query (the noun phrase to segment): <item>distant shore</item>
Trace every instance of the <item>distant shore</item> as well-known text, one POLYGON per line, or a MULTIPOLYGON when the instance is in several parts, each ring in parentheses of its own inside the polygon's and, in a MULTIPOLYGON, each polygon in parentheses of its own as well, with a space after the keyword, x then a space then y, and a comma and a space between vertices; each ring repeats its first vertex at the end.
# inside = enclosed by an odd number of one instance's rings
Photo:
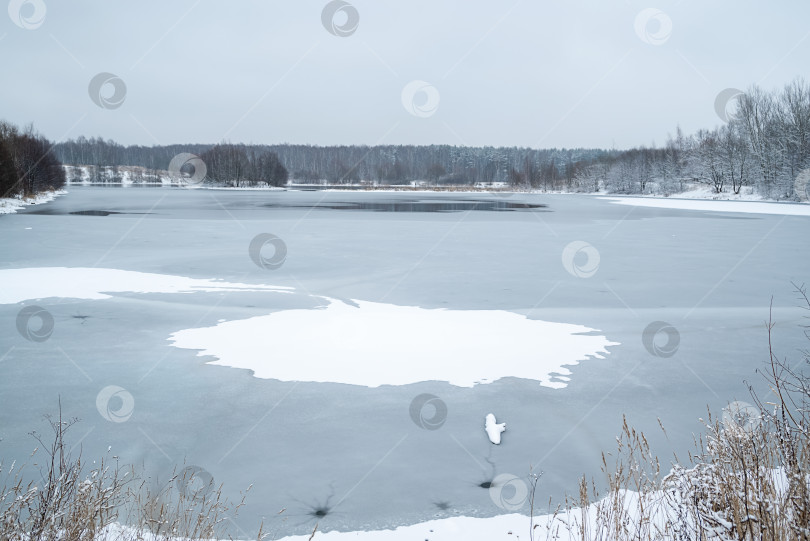
POLYGON ((258 191, 319 191, 350 192, 399 192, 422 193, 466 193, 485 194, 501 196, 558 194, 563 195, 589 195, 594 196, 704 200, 808 203, 808 202, 782 198, 767 198, 755 193, 751 187, 745 185, 738 195, 729 190, 717 193, 710 187, 704 184, 691 184, 683 192, 671 192, 651 191, 646 193, 594 192, 550 190, 504 186, 465 185, 363 184, 338 184, 290 183, 285 186, 238 186, 216 185, 205 183, 186 183, 163 177, 160 181, 143 182, 130 180, 99 182, 69 180, 66 186, 130 187, 179 187, 192 189, 258 191))

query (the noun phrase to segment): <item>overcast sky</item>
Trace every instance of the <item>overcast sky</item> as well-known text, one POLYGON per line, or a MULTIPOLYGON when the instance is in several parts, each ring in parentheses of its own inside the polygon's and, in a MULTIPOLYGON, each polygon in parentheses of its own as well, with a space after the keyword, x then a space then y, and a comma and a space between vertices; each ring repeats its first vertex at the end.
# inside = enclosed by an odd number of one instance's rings
POLYGON ((191 0, 155 1, 11 0, 7 16, 0 15, 0 117, 21 125, 30 122, 53 141, 80 135, 109 137, 125 144, 210 143, 226 139, 234 142, 332 144, 439 144, 550 147, 625 147, 663 142, 679 123, 686 132, 720 124, 714 98, 726 88, 744 89, 755 83, 772 90, 801 75, 810 76, 810 1, 777 2, 712 0, 606 1, 351 0, 350 4, 313 0, 259 1, 191 0), (100 96, 91 97, 90 82, 100 72, 120 78, 101 85, 100 96))

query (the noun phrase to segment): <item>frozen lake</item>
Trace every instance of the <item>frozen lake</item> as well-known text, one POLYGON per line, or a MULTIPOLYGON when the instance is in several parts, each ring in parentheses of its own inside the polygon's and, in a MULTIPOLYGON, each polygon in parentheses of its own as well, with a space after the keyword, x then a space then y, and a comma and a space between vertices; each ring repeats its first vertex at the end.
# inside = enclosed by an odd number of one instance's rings
POLYGON ((74 187, 65 197, 0 218, 0 458, 24 460, 36 444, 28 432, 47 430, 41 414, 54 413, 60 396, 64 415, 82 418, 72 433, 87 459, 112 451, 163 480, 175 465, 203 468, 232 497, 254 485, 236 525, 239 537, 253 537, 260 520, 275 537, 319 530, 378 529, 456 515, 487 517, 516 510, 496 505, 485 486, 501 473, 524 478, 531 468, 544 471, 537 499, 544 504, 576 490, 581 474, 598 477, 602 451, 613 451, 624 413, 632 425, 646 431, 665 464, 672 451, 686 451, 708 408, 716 415, 732 400, 749 400, 743 379, 762 389, 756 370, 767 360, 766 322, 772 297, 777 354, 799 360, 802 316, 791 283, 809 282, 810 217, 784 214, 774 203, 774 214, 633 206, 589 196, 421 193, 293 192, 74 187), (18 329, 22 308, 41 306, 54 325, 18 329), (482 427, 489 412, 508 425, 500 446, 492 445, 482 427), (254 239, 262 234, 267 243, 258 253, 254 239), (657 418, 667 427, 669 440, 659 433, 657 418))

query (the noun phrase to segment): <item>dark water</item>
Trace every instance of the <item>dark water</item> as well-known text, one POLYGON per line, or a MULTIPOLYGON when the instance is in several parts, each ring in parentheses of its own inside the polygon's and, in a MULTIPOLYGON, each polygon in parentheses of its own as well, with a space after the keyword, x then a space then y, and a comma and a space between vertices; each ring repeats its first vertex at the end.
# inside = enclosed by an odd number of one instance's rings
POLYGON ((113 211, 93 210, 86 210, 82 211, 78 211, 70 212, 70 214, 78 215, 97 216, 107 216, 111 214, 121 214, 118 212, 113 211))
POLYGON ((152 214, 147 212, 136 213, 130 212, 125 212, 106 210, 101 210, 93 209, 87 210, 69 211, 64 209, 40 208, 28 212, 29 214, 44 215, 68 215, 91 216, 99 216, 103 217, 112 215, 125 214, 152 214))
POLYGON ((423 199, 405 200, 323 202, 309 205, 287 205, 280 203, 270 203, 265 206, 272 208, 293 208, 316 209, 347 210, 353 211, 362 210, 380 212, 448 212, 477 211, 504 211, 527 210, 546 210, 547 205, 518 202, 490 200, 429 200, 423 199))

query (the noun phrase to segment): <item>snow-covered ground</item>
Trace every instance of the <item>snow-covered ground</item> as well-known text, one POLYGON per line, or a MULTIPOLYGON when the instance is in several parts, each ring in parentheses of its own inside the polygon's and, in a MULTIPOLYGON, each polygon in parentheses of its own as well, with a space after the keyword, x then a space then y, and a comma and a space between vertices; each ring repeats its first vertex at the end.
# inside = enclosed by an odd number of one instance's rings
POLYGON ((103 166, 99 167, 87 165, 62 165, 65 171, 67 185, 77 185, 89 186, 95 183, 101 185, 117 184, 123 187, 130 187, 136 184, 161 185, 165 186, 178 185, 177 179, 172 178, 167 170, 154 170, 139 166, 103 166))
MULTIPOLYGON (((391 530, 384 530, 349 532, 316 532, 314 536, 306 535, 291 536, 282 538, 277 541, 307 541, 311 540, 336 541, 410 541, 414 540, 437 541, 516 541, 520 539, 534 539, 538 540, 553 539, 557 541, 579 541, 583 538, 578 524, 582 521, 583 509, 575 508, 568 512, 546 514, 535 516, 532 522, 527 515, 514 513, 487 518, 457 517, 435 520, 409 526, 404 526, 391 530), (533 528, 533 537, 529 534, 533 528)), ((594 503, 586 511, 589 518, 589 531, 593 531, 599 503, 594 503)), ((638 497, 636 493, 629 492, 623 495, 627 500, 627 506, 632 510, 638 497)), ((653 494, 650 499, 657 497, 660 501, 660 494, 653 494)))
MULTIPOLYGON (((745 186, 740 189, 740 193, 736 194, 731 190, 727 188, 722 192, 718 193, 710 186, 702 184, 700 185, 693 185, 684 191, 673 194, 669 197, 674 197, 680 199, 695 199, 718 200, 749 201, 762 201, 767 200, 760 195, 754 192, 753 188, 749 186, 745 186)), ((662 196, 652 196, 656 198, 662 196)))
POLYGON ((139 166, 120 166, 116 167, 108 166, 99 167, 87 165, 64 165, 68 186, 77 184, 82 186, 101 185, 119 185, 123 187, 161 185, 165 187, 176 186, 192 189, 237 190, 265 190, 270 191, 287 189, 271 186, 248 186, 236 188, 232 187, 208 185, 181 179, 166 170, 154 170, 139 166))
POLYGON ((0 214, 10 214, 31 205, 36 205, 46 203, 52 201, 58 196, 66 194, 68 192, 64 190, 57 191, 53 191, 43 192, 31 197, 21 198, 23 197, 5 198, 0 198, 0 214))

